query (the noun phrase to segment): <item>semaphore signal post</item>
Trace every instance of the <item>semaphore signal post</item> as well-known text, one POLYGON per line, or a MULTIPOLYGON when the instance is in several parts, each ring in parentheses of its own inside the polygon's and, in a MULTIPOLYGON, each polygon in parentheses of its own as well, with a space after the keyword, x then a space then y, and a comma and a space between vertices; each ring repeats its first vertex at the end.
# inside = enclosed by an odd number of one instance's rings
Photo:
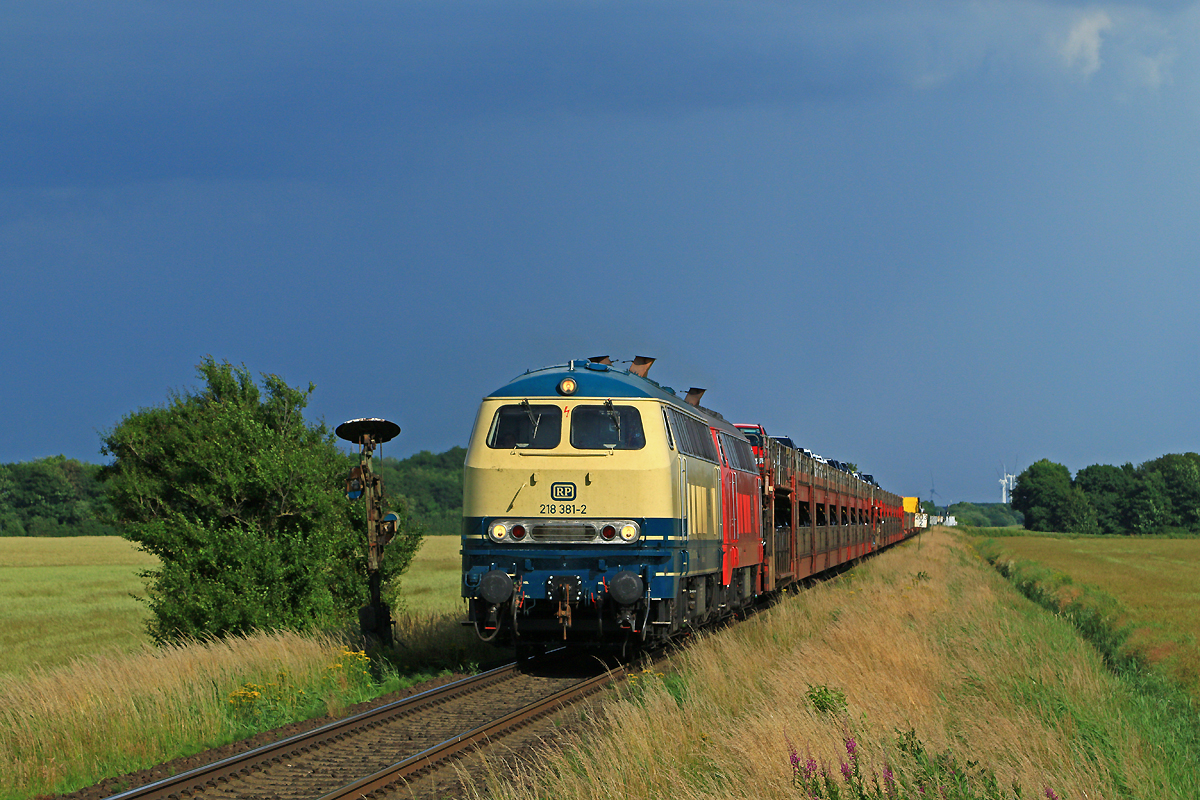
POLYGON ((366 506, 368 550, 367 558, 370 604, 359 610, 360 626, 364 636, 389 649, 393 645, 391 610, 383 603, 381 595, 383 548, 395 537, 398 518, 395 514, 383 514, 383 488, 381 478, 372 471, 372 455, 376 447, 393 439, 400 431, 400 427, 391 421, 377 418, 363 418, 344 422, 335 429, 336 436, 360 446, 360 464, 352 470, 346 482, 346 495, 351 500, 364 499, 366 506))

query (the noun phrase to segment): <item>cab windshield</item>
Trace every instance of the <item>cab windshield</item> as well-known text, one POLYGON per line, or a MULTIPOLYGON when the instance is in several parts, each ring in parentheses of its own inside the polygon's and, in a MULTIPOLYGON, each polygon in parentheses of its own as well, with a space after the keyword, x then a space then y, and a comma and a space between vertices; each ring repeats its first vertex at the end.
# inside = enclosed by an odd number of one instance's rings
POLYGON ((494 449, 552 449, 558 446, 561 438, 562 412, 556 405, 533 405, 527 402, 519 404, 502 406, 496 411, 487 439, 487 446, 494 449))
POLYGON ((636 408, 631 406, 615 406, 610 402, 603 405, 580 405, 571 410, 570 442, 577 449, 607 449, 628 450, 641 449, 646 444, 640 414, 636 408))

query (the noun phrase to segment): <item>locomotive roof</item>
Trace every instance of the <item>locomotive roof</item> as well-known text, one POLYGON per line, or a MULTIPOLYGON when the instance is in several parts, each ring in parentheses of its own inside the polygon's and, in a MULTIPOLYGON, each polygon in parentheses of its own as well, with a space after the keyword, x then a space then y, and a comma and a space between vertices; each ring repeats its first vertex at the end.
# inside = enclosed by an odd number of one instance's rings
POLYGON ((489 395, 494 398, 513 397, 558 397, 557 387, 562 378, 568 375, 576 380, 578 388, 573 397, 634 398, 659 399, 677 407, 710 418, 714 426, 739 435, 739 431, 731 425, 718 413, 706 408, 693 406, 679 398, 671 387, 664 387, 652 380, 608 364, 596 363, 584 359, 528 371, 489 395))

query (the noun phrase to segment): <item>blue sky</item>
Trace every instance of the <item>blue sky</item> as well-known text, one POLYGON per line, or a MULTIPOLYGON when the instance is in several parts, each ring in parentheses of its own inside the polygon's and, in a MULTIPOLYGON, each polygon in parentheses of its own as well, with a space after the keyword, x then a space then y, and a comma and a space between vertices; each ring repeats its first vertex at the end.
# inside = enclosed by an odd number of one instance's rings
POLYGON ((392 418, 404 429, 387 456, 465 445, 479 399, 523 370, 593 355, 658 357, 650 376, 676 388, 707 387, 706 403, 734 421, 757 421, 827 456, 856 462, 894 492, 953 500, 999 500, 998 470, 1047 456, 1073 470, 1198 449, 1196 296, 1200 295, 1200 8, 1197 3, 945 2, 254 2, 40 2, 0 6, 0 410, 0 463, 60 454, 99 463, 100 435, 127 414, 197 385, 195 366, 206 354, 315 388, 309 419, 392 418))

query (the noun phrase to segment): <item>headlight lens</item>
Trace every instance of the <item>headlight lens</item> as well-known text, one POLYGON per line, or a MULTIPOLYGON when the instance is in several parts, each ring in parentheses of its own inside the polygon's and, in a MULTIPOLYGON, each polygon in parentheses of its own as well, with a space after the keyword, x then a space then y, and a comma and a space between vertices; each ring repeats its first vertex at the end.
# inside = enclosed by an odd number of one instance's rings
POLYGON ((508 532, 506 528, 503 524, 495 524, 490 531, 490 538, 494 541, 499 542, 504 540, 507 536, 508 532))
POLYGON ((574 378, 567 377, 561 380, 557 388, 559 393, 565 396, 573 395, 577 389, 577 383, 574 378))
POLYGON ((623 541, 629 543, 633 542, 638 538, 639 534, 637 526, 631 523, 624 524, 620 531, 620 536, 623 541))

